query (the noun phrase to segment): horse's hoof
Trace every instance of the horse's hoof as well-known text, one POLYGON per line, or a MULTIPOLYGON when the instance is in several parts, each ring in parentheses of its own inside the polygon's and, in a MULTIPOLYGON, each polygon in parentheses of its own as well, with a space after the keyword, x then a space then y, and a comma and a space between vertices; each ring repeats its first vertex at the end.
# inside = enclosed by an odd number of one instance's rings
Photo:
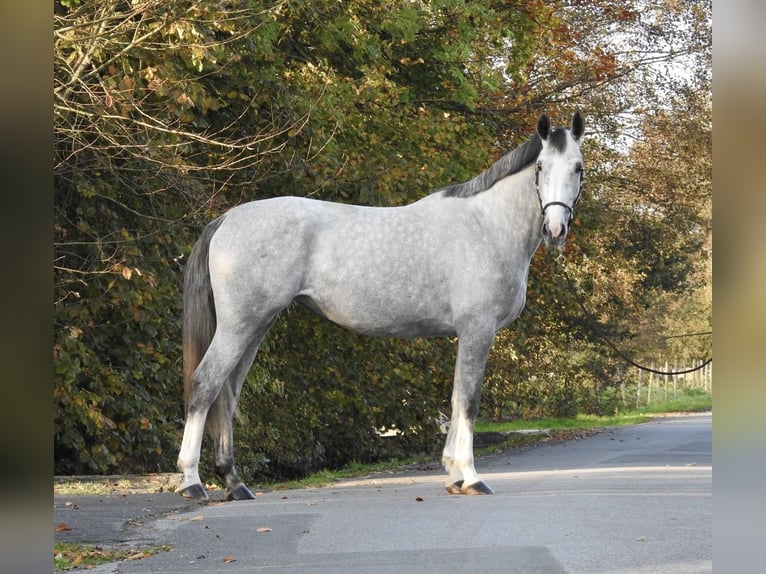
POLYGON ((483 481, 479 481, 479 482, 466 486, 461 487, 461 492, 466 495, 489 495, 494 494, 494 490, 490 487, 483 481))
POLYGON ((255 499, 255 495, 243 484, 241 483, 233 488, 227 488, 224 495, 224 500, 228 501, 235 500, 244 500, 255 499))
POLYGON ((463 480, 460 480, 445 486, 446 491, 450 494, 456 495, 463 494, 462 488, 463 480))
POLYGON ((205 502, 209 500, 208 494, 206 492, 204 488, 201 484, 194 484, 187 487, 178 491, 178 492, 182 497, 193 500, 197 500, 201 502, 205 502))

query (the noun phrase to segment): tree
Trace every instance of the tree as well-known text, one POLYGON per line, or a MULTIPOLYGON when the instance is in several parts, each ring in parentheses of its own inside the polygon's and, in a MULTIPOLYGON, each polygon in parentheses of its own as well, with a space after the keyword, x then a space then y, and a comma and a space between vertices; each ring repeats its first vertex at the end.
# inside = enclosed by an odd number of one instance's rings
POLYGON ((631 198, 626 207, 642 212, 639 220, 625 222, 626 235, 631 244, 625 249, 642 275, 639 286, 644 298, 646 314, 642 316, 635 345, 637 349, 655 349, 654 353, 642 353, 646 360, 659 360, 664 355, 691 362, 712 355, 711 337, 686 338, 696 333, 710 333, 712 329, 712 114, 709 88, 696 84, 677 90, 665 109, 660 108, 645 120, 641 139, 631 150, 631 163, 625 166, 624 199, 631 198))
POLYGON ((261 20, 268 11, 254 8, 231 10, 227 4, 149 0, 136 2, 63 0, 55 5, 54 77, 55 337, 54 341, 57 468, 61 471, 108 471, 126 462, 148 470, 167 466, 167 445, 174 442, 181 415, 177 370, 180 305, 178 286, 183 259, 201 224, 219 208, 219 194, 235 176, 246 181, 260 161, 282 147, 289 131, 299 129, 306 116, 286 118, 267 107, 254 123, 251 112, 263 94, 256 89, 246 97, 231 91, 231 85, 251 81, 255 72, 244 66, 242 54, 252 52, 251 34, 269 37, 268 28, 261 20))
MULTIPOLYGON (((526 311, 508 331, 501 333, 490 361, 486 416, 535 416, 563 414, 572 410, 606 413, 618 404, 617 387, 630 377, 628 364, 616 357, 590 326, 575 298, 582 298, 601 331, 624 351, 645 363, 671 352, 674 358, 691 360, 710 356, 710 339, 674 336, 710 331, 711 198, 712 138, 710 76, 710 3, 678 3, 673 1, 614 5, 569 3, 552 9, 567 24, 562 33, 581 32, 593 53, 603 55, 604 76, 590 84, 579 81, 574 89, 551 74, 552 93, 565 94, 576 88, 589 102, 585 192, 566 251, 568 273, 573 278, 579 295, 571 293, 572 286, 561 279, 561 270, 544 251, 538 252, 530 272, 530 286, 526 311), (615 12, 624 17, 621 23, 604 17, 615 12), (577 24, 583 9, 591 16, 577 24)), ((540 64, 560 63, 566 59, 541 54, 540 64)), ((547 77, 544 71, 531 70, 528 77, 547 77)))

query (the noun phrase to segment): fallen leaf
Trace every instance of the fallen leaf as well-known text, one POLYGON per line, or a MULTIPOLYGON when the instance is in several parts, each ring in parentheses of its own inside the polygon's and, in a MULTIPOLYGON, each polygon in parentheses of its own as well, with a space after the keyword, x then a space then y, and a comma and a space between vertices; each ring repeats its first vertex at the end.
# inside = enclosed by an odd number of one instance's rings
POLYGON ((418 496, 415 500, 418 502, 423 502, 424 500, 423 498, 418 496))
POLYGON ((229 562, 233 562, 237 560, 233 557, 231 556, 227 556, 223 558, 223 561, 228 563, 229 562))
POLYGON ((58 525, 57 526, 55 530, 58 532, 67 531, 73 530, 66 524, 66 523, 62 523, 58 525))
POLYGON ((203 520, 203 516, 202 515, 198 515, 198 516, 193 517, 188 520, 192 521, 199 521, 203 520))
POLYGON ((261 527, 257 529, 257 532, 264 533, 271 532, 272 530, 271 528, 267 527, 261 527))
POLYGON ((149 556, 151 555, 143 552, 139 552, 131 555, 126 558, 126 560, 130 560, 129 561, 141 559, 149 556))

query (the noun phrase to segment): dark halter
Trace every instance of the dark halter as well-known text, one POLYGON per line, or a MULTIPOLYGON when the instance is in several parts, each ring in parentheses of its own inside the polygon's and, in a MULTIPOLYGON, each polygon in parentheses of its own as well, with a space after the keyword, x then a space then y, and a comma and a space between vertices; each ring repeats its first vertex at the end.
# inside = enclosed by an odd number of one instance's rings
POLYGON ((579 202, 582 191, 584 172, 584 168, 581 167, 579 173, 580 178, 579 182, 579 186, 576 198, 571 206, 563 202, 557 201, 549 202, 543 205, 539 187, 539 181, 540 163, 538 162, 535 166, 535 185, 543 218, 548 207, 556 205, 564 207, 568 211, 569 215, 568 221, 570 224, 574 216, 574 210, 578 203, 579 202))

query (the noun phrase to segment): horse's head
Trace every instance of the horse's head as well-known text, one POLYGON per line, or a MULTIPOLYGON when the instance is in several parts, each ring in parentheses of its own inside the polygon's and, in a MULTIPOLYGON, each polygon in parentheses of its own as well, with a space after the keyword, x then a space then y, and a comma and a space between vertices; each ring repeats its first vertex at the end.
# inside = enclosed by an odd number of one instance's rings
POLYGON ((550 121, 546 113, 540 116, 537 123, 537 132, 542 142, 542 149, 537 159, 535 181, 543 217, 542 236, 548 246, 560 246, 564 244, 570 224, 573 218, 575 208, 580 196, 584 170, 582 156, 580 150, 581 138, 584 132, 584 119, 579 109, 573 115, 570 129, 560 128, 551 129, 550 121))

